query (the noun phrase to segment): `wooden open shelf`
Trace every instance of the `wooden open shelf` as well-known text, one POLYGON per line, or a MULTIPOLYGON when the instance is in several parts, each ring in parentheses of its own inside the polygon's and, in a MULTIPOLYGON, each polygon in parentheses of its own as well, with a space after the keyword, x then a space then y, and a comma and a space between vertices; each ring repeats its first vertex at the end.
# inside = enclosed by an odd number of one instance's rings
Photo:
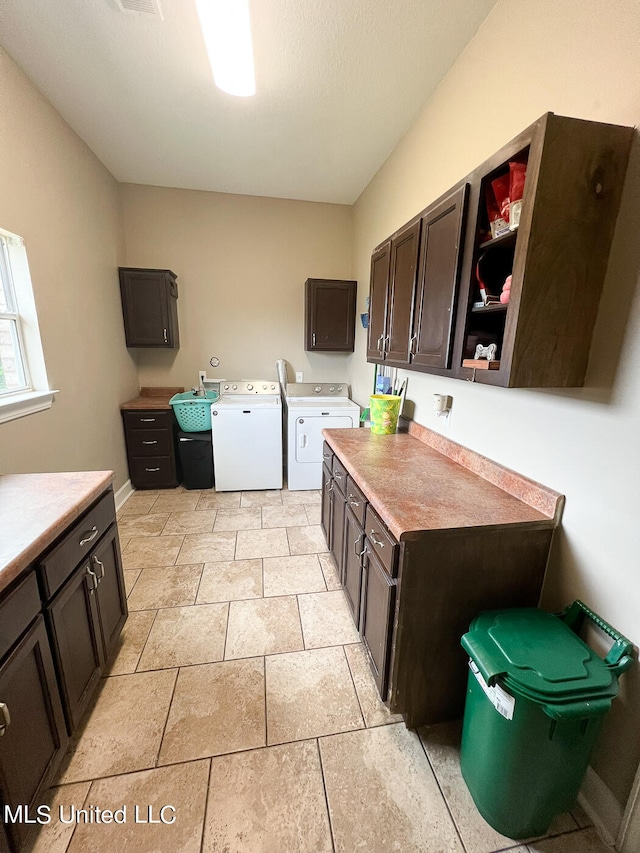
POLYGON ((500 367, 500 361, 498 360, 489 361, 486 359, 463 359, 462 366, 465 368, 469 368, 487 370, 498 370, 500 367))

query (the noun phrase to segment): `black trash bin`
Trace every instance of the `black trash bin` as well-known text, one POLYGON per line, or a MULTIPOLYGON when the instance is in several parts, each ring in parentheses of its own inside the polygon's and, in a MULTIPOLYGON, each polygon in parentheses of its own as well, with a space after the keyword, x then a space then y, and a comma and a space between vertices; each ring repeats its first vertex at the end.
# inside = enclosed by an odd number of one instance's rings
POLYGON ((208 430, 199 432, 189 432, 177 431, 179 457, 182 470, 182 482, 186 489, 211 489, 214 483, 212 443, 212 431, 208 430))

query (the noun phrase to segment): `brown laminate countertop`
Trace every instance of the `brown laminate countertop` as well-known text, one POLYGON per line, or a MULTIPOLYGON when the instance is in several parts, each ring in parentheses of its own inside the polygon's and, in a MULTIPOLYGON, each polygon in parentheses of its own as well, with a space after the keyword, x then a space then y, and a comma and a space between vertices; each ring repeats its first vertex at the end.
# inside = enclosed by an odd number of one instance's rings
POLYGON ((113 471, 86 471, 82 472, 16 474, 0 475, 0 592, 4 589, 46 549, 86 509, 102 494, 113 481, 114 475, 113 471))
MULTIPOLYGON (((532 524, 545 527, 555 527, 558 522, 558 512, 544 512, 483 477, 410 434, 376 435, 363 428, 323 430, 325 439, 398 541, 410 539, 418 531, 465 528, 478 526, 532 524)), ((535 485, 547 495, 556 498, 555 505, 562 506, 562 496, 509 470, 509 480, 520 479, 532 490, 535 485)))
POLYGON ((184 392, 184 387, 144 387, 140 389, 140 396, 119 405, 121 410, 170 410, 171 408, 169 401, 174 394, 184 392))

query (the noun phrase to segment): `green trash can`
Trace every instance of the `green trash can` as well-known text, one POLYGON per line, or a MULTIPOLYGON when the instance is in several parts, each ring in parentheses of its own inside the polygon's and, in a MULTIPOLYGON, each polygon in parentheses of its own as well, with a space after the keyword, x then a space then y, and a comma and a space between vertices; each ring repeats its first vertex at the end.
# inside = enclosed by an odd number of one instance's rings
POLYGON ((462 774, 480 813, 496 831, 517 840, 546 834, 553 817, 574 807, 602 721, 618 691, 618 676, 632 665, 634 651, 632 644, 578 600, 560 616, 532 608, 485 612, 475 619, 461 641, 470 659, 460 758, 462 774), (604 661, 576 634, 587 617, 615 641, 604 661))

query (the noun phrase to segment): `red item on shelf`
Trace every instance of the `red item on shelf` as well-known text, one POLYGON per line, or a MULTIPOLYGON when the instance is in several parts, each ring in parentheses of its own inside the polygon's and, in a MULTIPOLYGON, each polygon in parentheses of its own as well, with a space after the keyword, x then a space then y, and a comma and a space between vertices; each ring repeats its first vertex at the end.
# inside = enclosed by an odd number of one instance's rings
POLYGON ((491 184, 500 213, 501 218, 505 220, 505 222, 509 223, 510 185, 510 174, 504 174, 494 179, 491 184))
POLYGON ((521 200, 523 196, 527 165, 516 161, 510 161, 509 164, 510 173, 509 178, 509 197, 511 202, 521 200))

